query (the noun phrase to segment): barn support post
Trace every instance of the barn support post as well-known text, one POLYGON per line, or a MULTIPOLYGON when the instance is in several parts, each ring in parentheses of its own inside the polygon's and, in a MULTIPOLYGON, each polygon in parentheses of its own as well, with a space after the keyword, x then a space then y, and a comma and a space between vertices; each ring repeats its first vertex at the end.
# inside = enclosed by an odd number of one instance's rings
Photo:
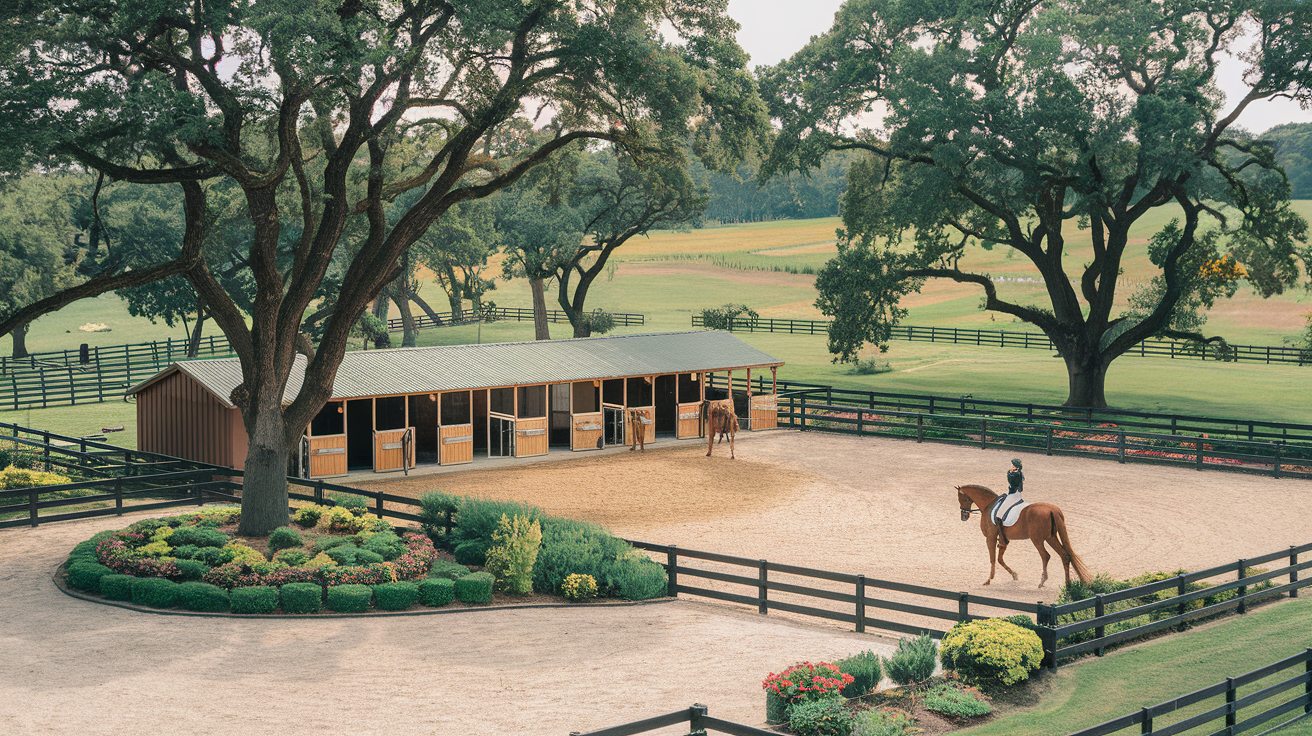
MULTIPOLYGON (((1105 615, 1105 606, 1103 594, 1095 594, 1095 609, 1094 614, 1096 618, 1105 615)), ((1105 635, 1105 626, 1100 625, 1095 628, 1095 638, 1102 639, 1105 635)), ((1104 647, 1099 646, 1095 651, 1095 655, 1100 657, 1104 655, 1104 647)))
POLYGON ((758 613, 763 614, 768 614, 768 561, 760 558, 758 566, 758 613))
POLYGON ((669 545, 667 552, 667 595, 676 599, 678 591, 678 554, 676 545, 669 545))
MULTIPOLYGON (((1291 551, 1289 561, 1291 568, 1296 568, 1298 564, 1298 553, 1293 550, 1297 549, 1291 545, 1291 551)), ((1298 582, 1298 573, 1297 569, 1292 569, 1290 573, 1290 585, 1292 586, 1298 582)), ((1294 588, 1290 590, 1290 598, 1298 598, 1298 589, 1294 588)))
MULTIPOLYGON (((1246 603, 1247 585, 1242 585, 1237 589, 1238 607, 1238 613, 1242 614, 1246 614, 1246 603)), ((1237 572, 1239 581, 1245 578, 1246 561, 1242 559, 1237 561, 1237 572)))
POLYGON ((856 633, 865 633, 865 594, 866 580, 864 574, 858 574, 856 582, 855 601, 856 633))

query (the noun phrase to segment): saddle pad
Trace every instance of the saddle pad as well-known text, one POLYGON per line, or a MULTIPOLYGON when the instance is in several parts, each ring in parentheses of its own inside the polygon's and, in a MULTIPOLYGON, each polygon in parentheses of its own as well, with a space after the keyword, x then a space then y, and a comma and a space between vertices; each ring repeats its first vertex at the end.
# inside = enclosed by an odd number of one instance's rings
POLYGON ((1002 526, 1007 527, 1014 526, 1017 522, 1022 509, 1031 504, 1022 500, 1017 504, 1015 501, 1007 502, 1005 495, 998 500, 997 507, 993 508, 992 518, 995 524, 998 522, 1000 516, 1002 526), (1003 508, 1005 503, 1015 503, 1007 508, 1003 508))

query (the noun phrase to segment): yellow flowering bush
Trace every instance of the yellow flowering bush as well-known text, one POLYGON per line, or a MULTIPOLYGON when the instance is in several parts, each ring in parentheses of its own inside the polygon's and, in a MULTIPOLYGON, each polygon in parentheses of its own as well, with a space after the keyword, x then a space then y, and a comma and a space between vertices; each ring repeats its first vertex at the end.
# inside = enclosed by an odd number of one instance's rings
POLYGON ((972 684, 1012 686, 1028 679, 1030 673, 1038 669, 1043 659, 1042 643, 1036 633, 1003 619, 994 618, 959 623, 947 632, 941 642, 940 659, 945 669, 955 670, 963 679, 972 684))
POLYGON ((321 517, 329 508, 322 505, 311 504, 297 508, 292 517, 292 522, 305 529, 316 527, 321 517))
POLYGON ((225 546, 223 550, 230 551, 236 555, 231 562, 242 563, 250 565, 267 562, 265 556, 256 550, 246 545, 237 542, 233 542, 225 546))
POLYGON ((11 465, 0 472, 0 489, 7 490, 17 490, 44 486, 66 484, 72 482, 69 477, 53 473, 49 473, 19 468, 11 465))
POLYGON ((595 598, 598 592, 596 581, 591 575, 583 574, 570 574, 562 581, 561 592, 566 599, 576 602, 595 598))
POLYGON ((323 567, 335 566, 337 563, 333 560, 325 553, 319 553, 300 567, 315 569, 323 567))
POLYGON ((136 552, 141 556, 146 556, 156 558, 167 556, 173 550, 164 540, 156 540, 137 548, 136 552))

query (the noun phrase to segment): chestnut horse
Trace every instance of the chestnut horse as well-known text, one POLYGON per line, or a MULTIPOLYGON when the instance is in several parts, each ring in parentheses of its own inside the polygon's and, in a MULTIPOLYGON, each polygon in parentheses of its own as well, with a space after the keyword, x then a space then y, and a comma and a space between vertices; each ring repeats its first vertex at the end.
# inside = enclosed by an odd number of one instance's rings
POLYGON ((1048 578, 1047 568, 1050 556, 1044 545, 1051 546, 1063 560, 1066 584, 1070 583, 1070 568, 1072 563, 1081 582, 1088 584, 1092 579, 1083 563, 1071 547, 1062 511, 1055 505, 1042 502, 1030 504, 1023 508, 1015 525, 1007 527, 1004 534, 989 518, 989 508, 999 495, 986 487, 975 485, 957 486, 962 521, 968 521, 972 512, 972 504, 977 507, 981 516, 981 530, 988 546, 991 566, 990 575, 983 585, 990 585, 999 563, 1016 580, 1019 576, 1002 560, 1009 542, 1027 538, 1036 546, 1042 561, 1043 571, 1039 587, 1043 588, 1048 578))
POLYGON ((705 423, 708 444, 707 457, 711 457, 714 441, 718 432, 721 442, 727 433, 730 443, 731 459, 735 459, 734 454, 734 440, 738 426, 738 420, 730 400, 703 400, 700 407, 702 419, 705 423))

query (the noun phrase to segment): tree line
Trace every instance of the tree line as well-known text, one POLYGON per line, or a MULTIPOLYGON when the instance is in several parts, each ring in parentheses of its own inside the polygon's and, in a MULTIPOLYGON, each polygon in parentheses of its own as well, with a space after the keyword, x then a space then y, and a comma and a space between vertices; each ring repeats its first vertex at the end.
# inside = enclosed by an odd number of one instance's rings
POLYGON ((889 330, 905 313, 899 299, 933 277, 976 284, 989 308, 1035 324, 1053 340, 1069 368, 1069 405, 1103 406, 1106 367, 1134 343, 1162 332, 1201 335, 1188 312, 1232 293, 1242 279, 1267 296, 1299 284, 1311 259, 1306 224, 1290 207, 1291 188, 1272 145, 1235 127, 1237 118, 1255 101, 1281 97, 1312 103, 1312 5, 1282 0, 1030 0, 1018 3, 925 3, 918 0, 846 0, 829 31, 780 64, 749 71, 724 0, 512 0, 301 3, 290 0, 162 0, 146 8, 104 0, 16 0, 0 10, 0 170, 8 178, 0 224, 0 276, 13 283, 0 306, 0 335, 80 298, 126 289, 131 308, 216 324, 234 346, 245 379, 229 398, 240 410, 248 437, 241 534, 259 534, 285 523, 287 453, 327 400, 347 343, 389 298, 403 315, 419 305, 415 268, 427 264, 450 300, 481 299, 490 287, 486 253, 504 251, 502 274, 526 277, 541 310, 550 279, 579 336, 594 328, 584 307, 589 287, 616 247, 653 228, 686 227, 709 215, 727 221, 819 213, 841 199, 839 254, 817 277, 818 307, 834 318, 828 345, 836 360, 854 360, 864 345, 886 347, 889 330), (973 246, 1013 248, 1036 265, 1047 285, 1046 303, 1016 303, 1000 297, 991 277, 961 266, 973 246), (1153 236, 1149 254, 1160 275, 1127 311, 1116 308, 1116 282, 1134 224, 1165 205, 1182 215, 1153 236), (1220 55, 1239 51, 1246 65, 1246 94, 1224 104, 1213 91, 1220 55), (1070 233, 1089 230, 1093 259, 1077 265, 1063 260, 1070 233), (299 394, 285 407, 281 401, 298 353, 308 357, 299 394))

